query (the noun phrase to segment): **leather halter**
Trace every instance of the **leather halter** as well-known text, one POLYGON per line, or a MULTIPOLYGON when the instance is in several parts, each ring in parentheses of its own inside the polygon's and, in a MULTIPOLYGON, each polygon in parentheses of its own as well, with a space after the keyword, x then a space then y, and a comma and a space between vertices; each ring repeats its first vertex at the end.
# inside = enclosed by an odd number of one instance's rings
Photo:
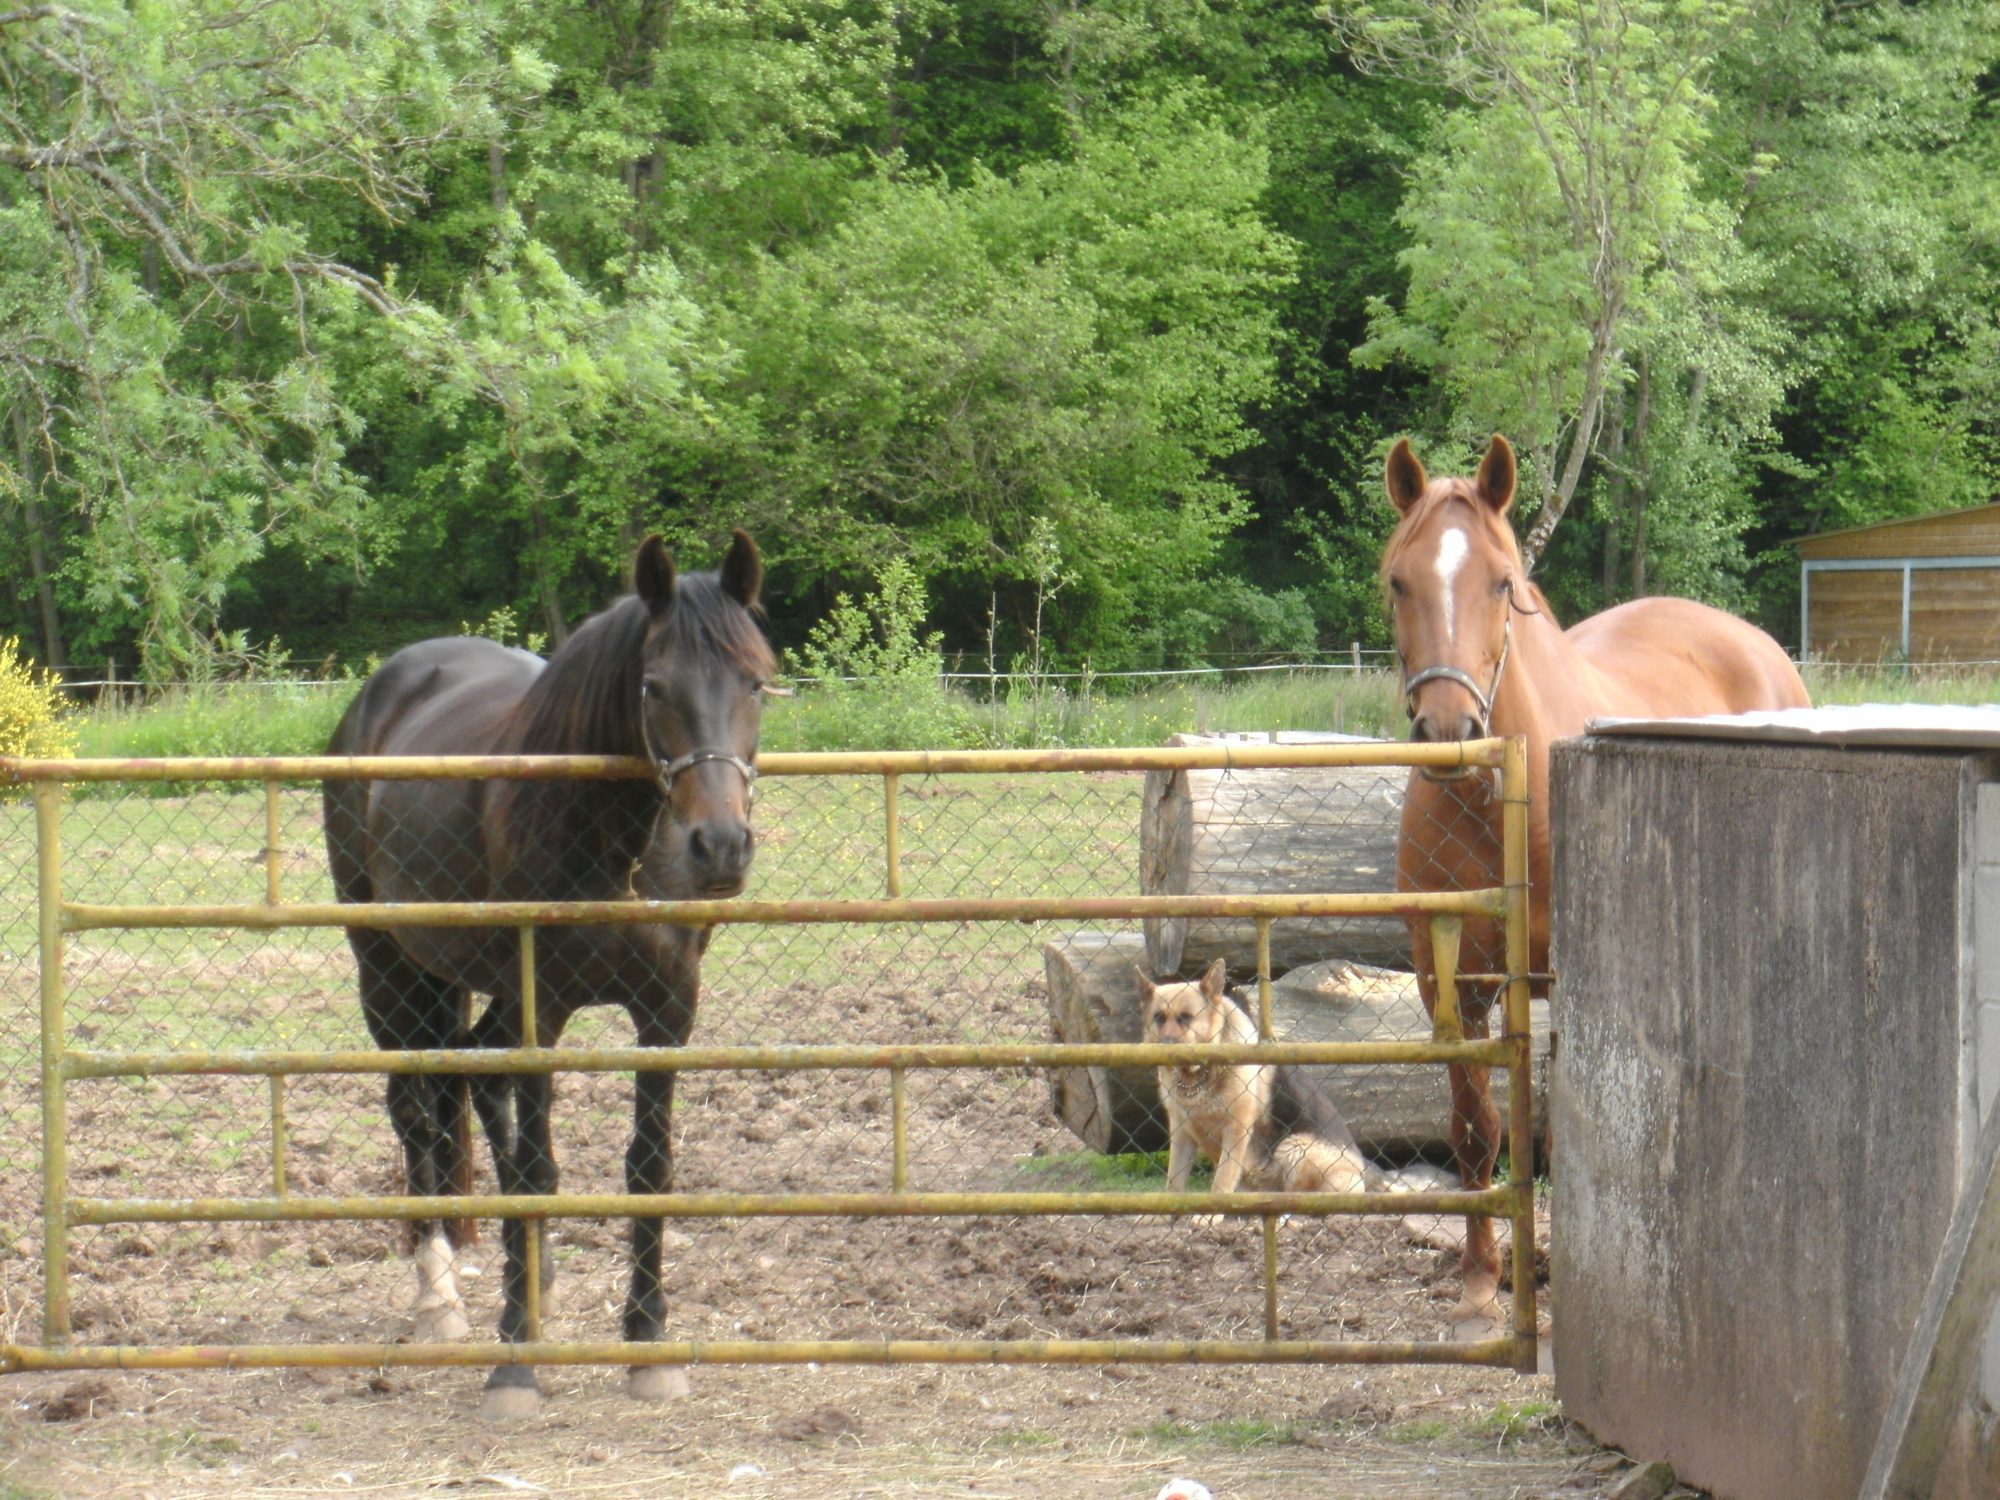
POLYGON ((654 778, 663 798, 671 799, 673 783, 681 775, 701 763, 715 761, 733 766, 743 777, 746 789, 746 808, 754 804, 758 771, 752 763, 728 751, 714 748, 699 748, 671 759, 660 756, 654 746, 645 713, 643 690, 639 720, 642 743, 653 768, 654 778))
POLYGON ((1468 692, 1478 707, 1483 727, 1490 729, 1492 705, 1499 691, 1511 647, 1512 592, 1510 587, 1508 595, 1509 608, 1503 619, 1503 643, 1490 685, 1484 689, 1466 672, 1454 666, 1440 665, 1430 667, 1405 677, 1403 684, 1406 717, 1414 720, 1414 692, 1427 682, 1438 680, 1450 681, 1468 692))

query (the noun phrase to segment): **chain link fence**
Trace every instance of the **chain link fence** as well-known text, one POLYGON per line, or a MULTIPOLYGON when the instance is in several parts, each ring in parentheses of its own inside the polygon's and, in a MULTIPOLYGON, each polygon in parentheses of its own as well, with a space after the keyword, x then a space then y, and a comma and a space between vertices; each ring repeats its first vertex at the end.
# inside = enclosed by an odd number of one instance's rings
MULTIPOLYGON (((1397 955, 1393 847, 1409 747, 1361 746, 1344 766, 1272 766, 1328 758, 1326 747, 903 757, 936 772, 859 770, 863 757, 766 757, 748 902, 806 920, 726 920, 713 931, 691 1043, 698 1048, 1008 1048, 987 1066, 704 1067, 679 1074, 672 1129, 674 1192, 688 1195, 1091 1194, 1111 1215, 1004 1211, 846 1217, 776 1210, 668 1220, 666 1338, 713 1349, 769 1346, 896 1341, 1007 1343, 1057 1358, 1199 1344, 1444 1359, 1444 1316, 1458 1292, 1456 1179, 1442 1172, 1449 1100, 1430 1024, 1397 955), (1314 1069, 1368 1158, 1368 1216, 1296 1193, 1260 1215, 1133 1213, 1129 1195, 1165 1192, 1167 1130, 1152 1056, 1075 1063, 1032 1047, 1141 1043, 1136 967, 1192 976, 1220 956, 1246 1016, 1298 1056, 1368 1058, 1314 1069), (832 904, 896 898, 865 921, 826 921, 832 904), (1275 899, 1312 909, 1312 916, 1228 919, 1275 899), (982 900, 1024 902, 1005 919, 945 913, 982 900), (1159 822, 1176 795, 1197 804, 1182 823, 1159 822)), ((0 1335, 18 1361, 45 1346, 42 1285, 64 1285, 70 1364, 163 1346, 397 1346, 410 1340, 413 1280, 399 1226, 360 1218, 235 1220, 226 1201, 393 1199, 407 1190, 380 1074, 177 1071, 68 1080, 58 1115, 45 1112, 38 1038, 38 921, 35 805, 22 794, 0 802, 9 861, 0 881, 0 992, 15 1021, 0 1036, 0 1252, 9 1262, 0 1335), (48 1278, 38 1222, 47 1206, 68 1224, 65 1278, 48 1278), (202 1205, 209 1218, 120 1214, 116 1201, 202 1205), (53 1122, 62 1176, 45 1204, 45 1127, 53 1122)), ((221 768, 245 780, 72 780, 61 793, 59 870, 41 869, 64 903, 61 1018, 44 1020, 50 1044, 95 1060, 151 1053, 199 1066, 219 1055, 366 1051, 354 954, 341 926, 277 924, 332 901, 320 787, 280 761, 221 768), (230 907, 190 925, 128 926, 91 908, 230 907)), ((617 1338, 627 1270, 623 1220, 560 1213, 547 1221, 554 1282, 542 1316, 545 1341, 597 1346, 617 1338)), ((557 1072, 552 1134, 563 1194, 620 1194, 632 1128, 630 1074, 557 1072)), ((500 1248, 491 1222, 458 1261, 475 1343, 490 1343, 499 1300, 500 1248)), ((567 1056, 633 1045, 619 995, 596 989, 560 1038, 567 1056)), ((1531 1296, 1507 1339, 1483 1347, 1491 1362, 1533 1362, 1531 1296)), ((556 973, 551 928, 541 938, 543 995, 593 976, 556 973)), ((1521 1173, 1492 1203, 1522 1224, 1530 1189, 1521 1173)), ((491 1157, 474 1130, 474 1192, 494 1191, 491 1157)))

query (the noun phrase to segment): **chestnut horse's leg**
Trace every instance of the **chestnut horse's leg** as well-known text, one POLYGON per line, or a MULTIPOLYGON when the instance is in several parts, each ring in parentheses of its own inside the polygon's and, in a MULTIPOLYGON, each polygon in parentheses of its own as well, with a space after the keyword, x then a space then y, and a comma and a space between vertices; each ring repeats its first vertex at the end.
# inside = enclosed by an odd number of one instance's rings
MULTIPOLYGON (((1449 1134, 1462 1189, 1483 1190, 1490 1187, 1499 1147, 1501 1122, 1491 1094, 1488 1066, 1447 1065, 1451 1107, 1449 1134)), ((1455 1338, 1473 1340, 1498 1335, 1504 1322, 1498 1301, 1499 1263, 1491 1216, 1468 1215, 1461 1259, 1462 1296, 1447 1318, 1455 1338)), ((1435 1017, 1437 991, 1428 920, 1411 923, 1412 951, 1421 999, 1427 1015, 1435 1017)), ((1467 1040, 1484 1040, 1490 1035, 1490 1007, 1461 984, 1459 988, 1462 1031, 1467 1040)), ((1467 941, 1461 949, 1461 967, 1488 964, 1479 942, 1467 941)))
MULTIPOLYGON (((1490 1068, 1484 1065, 1450 1065, 1447 1069, 1452 1102, 1451 1133, 1454 1156, 1463 1189, 1481 1191, 1491 1186, 1501 1138, 1501 1120, 1490 1089, 1490 1068)), ((1466 1219, 1466 1238, 1461 1260, 1463 1287, 1461 1300, 1449 1316, 1456 1338, 1494 1337, 1502 1330, 1503 1316, 1498 1300, 1499 1262, 1492 1217, 1473 1214, 1466 1219)), ((1486 1040, 1490 1034, 1489 1010, 1483 1004, 1466 1008, 1462 1019, 1467 1040, 1486 1040)))

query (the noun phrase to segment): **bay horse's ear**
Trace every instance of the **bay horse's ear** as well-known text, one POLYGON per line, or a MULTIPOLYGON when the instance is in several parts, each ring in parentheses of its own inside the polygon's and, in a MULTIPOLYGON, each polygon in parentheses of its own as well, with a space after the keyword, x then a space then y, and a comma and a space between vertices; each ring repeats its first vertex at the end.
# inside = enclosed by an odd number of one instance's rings
POLYGON ((733 532, 732 545, 721 567, 720 578, 723 590, 747 609, 756 609, 763 578, 763 568, 759 552, 751 537, 740 528, 733 532))
POLYGON ((1399 512, 1406 513, 1422 495, 1428 484, 1426 472, 1406 439, 1399 439, 1388 456, 1385 473, 1386 486, 1389 499, 1399 512))
POLYGON ((1515 454, 1504 436, 1494 434, 1475 477, 1474 486, 1479 498, 1503 516, 1512 505, 1515 496, 1517 472, 1515 454))
POLYGON ((1219 957, 1214 960, 1202 976, 1199 987, 1204 996, 1213 1001, 1223 994, 1226 982, 1226 961, 1219 957))
POLYGON ((634 564, 634 589, 656 619, 673 607, 676 585, 676 570, 674 562, 659 536, 655 534, 648 537, 639 547, 634 564))

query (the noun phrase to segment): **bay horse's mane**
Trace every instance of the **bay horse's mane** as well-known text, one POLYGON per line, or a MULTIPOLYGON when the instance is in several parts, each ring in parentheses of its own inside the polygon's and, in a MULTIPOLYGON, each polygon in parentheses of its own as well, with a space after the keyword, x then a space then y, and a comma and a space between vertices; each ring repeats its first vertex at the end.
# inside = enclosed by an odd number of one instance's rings
MULTIPOLYGON (((554 654, 509 716, 496 748, 503 754, 646 755, 641 710, 647 634, 653 623, 647 603, 630 593, 584 621, 554 654)), ((493 873, 503 880, 523 863, 545 862, 543 869, 523 872, 540 892, 574 890, 609 870, 622 880, 654 836, 661 796, 653 780, 564 779, 496 781, 490 792, 498 843, 493 873)), ((760 682, 775 671, 775 659, 757 622, 762 613, 726 592, 714 571, 679 575, 672 607, 659 627, 667 651, 678 661, 721 656, 760 682)))
POLYGON ((1471 482, 1458 476, 1434 481, 1429 490, 1403 514, 1384 547, 1378 570, 1378 585, 1386 608, 1389 600, 1389 580, 1393 566, 1415 532, 1438 511, 1458 503, 1506 555, 1514 571, 1523 577, 1529 598, 1523 607, 1535 612, 1548 612, 1547 599, 1531 578, 1527 580, 1516 535, 1507 518, 1479 498, 1471 482))

